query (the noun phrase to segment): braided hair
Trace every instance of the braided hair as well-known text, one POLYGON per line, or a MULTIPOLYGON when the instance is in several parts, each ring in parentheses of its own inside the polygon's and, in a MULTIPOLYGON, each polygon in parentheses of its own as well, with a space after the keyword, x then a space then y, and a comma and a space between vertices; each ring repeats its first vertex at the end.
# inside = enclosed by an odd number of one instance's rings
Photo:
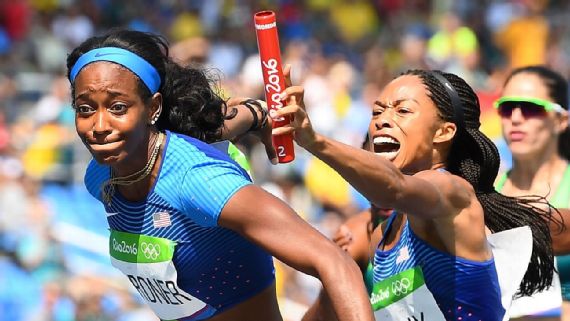
POLYGON ((438 114, 444 121, 455 122, 454 111, 450 95, 442 83, 435 77, 434 72, 444 77, 457 92, 463 111, 463 125, 458 127, 446 163, 446 170, 467 180, 473 187, 484 211, 485 224, 493 233, 524 226, 529 226, 532 232, 533 240, 533 246, 530 264, 519 288, 518 295, 527 296, 544 290, 551 285, 555 266, 549 226, 550 221, 560 224, 552 215, 552 208, 544 198, 539 196, 517 197, 509 197, 497 192, 493 185, 499 170, 500 160, 498 150, 491 140, 479 130, 480 123, 479 119, 480 113, 479 101, 472 89, 463 79, 453 74, 439 71, 409 70, 403 74, 418 76, 429 91, 428 95, 437 106, 438 114), (541 205, 546 205, 546 210, 542 209, 541 205))
MULTIPOLYGON (((552 70, 545 66, 539 65, 521 67, 514 70, 510 73, 505 82, 505 86, 515 75, 523 73, 533 74, 539 77, 548 91, 549 96, 553 99, 553 101, 567 110, 569 109, 569 100, 568 83, 564 77, 556 71, 552 70)), ((570 125, 563 132, 559 134, 558 141, 558 153, 565 159, 570 161, 570 125)))
MULTIPOLYGON (((205 70, 189 66, 182 66, 169 59, 168 44, 164 38, 154 34, 129 30, 115 29, 104 35, 91 37, 82 43, 69 54, 67 59, 68 79, 71 70, 81 55, 93 49, 105 47, 116 47, 128 50, 143 58, 155 68, 160 76, 161 84, 158 91, 162 94, 163 102, 162 111, 156 125, 159 130, 168 130, 194 137, 207 142, 212 142, 220 139, 224 120, 226 118, 227 106, 225 102, 216 92, 213 79, 209 77, 205 70)), ((153 95, 139 78, 138 92, 144 102, 148 102, 153 95)), ((72 86, 72 102, 74 95, 74 86, 72 86)))

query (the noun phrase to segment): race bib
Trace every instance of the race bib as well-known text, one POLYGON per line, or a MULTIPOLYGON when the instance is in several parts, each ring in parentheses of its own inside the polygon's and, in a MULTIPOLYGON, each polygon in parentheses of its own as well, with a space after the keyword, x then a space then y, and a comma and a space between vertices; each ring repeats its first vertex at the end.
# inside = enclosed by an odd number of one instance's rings
POLYGON ((166 239, 111 230, 110 241, 110 252, 112 265, 122 271, 159 318, 163 320, 173 320, 198 314, 210 308, 207 304, 182 290, 177 283, 177 271, 172 261, 175 245, 173 241, 166 239))
POLYGON ((498 276, 501 292, 502 304, 506 311, 503 321, 518 317, 539 313, 556 308, 560 309, 562 302, 561 291, 559 279, 557 274, 554 275, 552 287, 545 291, 534 295, 530 297, 519 298, 513 301, 513 297, 519 288, 521 282, 525 274, 531 258, 533 242, 532 237, 532 232, 528 226, 516 228, 492 234, 487 238, 492 249, 498 276))
POLYGON ((375 319, 379 321, 446 321, 431 292, 427 288, 421 268, 419 266, 404 271, 374 284, 373 290, 370 300, 374 311, 375 319))

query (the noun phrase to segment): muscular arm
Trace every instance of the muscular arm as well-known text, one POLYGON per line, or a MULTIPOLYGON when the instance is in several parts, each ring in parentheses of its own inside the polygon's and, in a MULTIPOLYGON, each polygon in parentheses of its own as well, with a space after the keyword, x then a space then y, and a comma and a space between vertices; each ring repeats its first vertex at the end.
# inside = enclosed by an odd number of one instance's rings
POLYGON ((227 105, 227 113, 231 114, 234 109, 236 110, 236 114, 234 118, 224 120, 224 125, 222 129, 222 140, 232 140, 237 137, 241 136, 247 133, 252 124, 254 119, 252 114, 248 108, 244 105, 238 104, 247 98, 238 98, 240 97, 228 100, 227 105))
MULTIPOLYGON (((234 109, 236 113, 234 117, 230 119, 226 119, 222 128, 221 136, 221 140, 237 141, 248 132, 254 122, 254 118, 251 109, 240 103, 248 98, 236 97, 227 101, 229 115, 234 109)), ((251 132, 255 136, 259 139, 264 146, 269 159, 273 164, 277 164, 277 155, 272 143, 271 128, 271 119, 268 118, 265 127, 251 132)), ((257 109, 253 109, 256 111, 258 122, 262 122, 263 121, 262 117, 265 116, 257 109)))
POLYGON ((349 146, 331 139, 317 135, 316 143, 306 147, 309 151, 333 168, 367 198, 377 205, 387 208, 393 208, 402 212, 427 218, 434 218, 458 213, 463 209, 469 206, 473 193, 468 183, 455 176, 433 170, 420 172, 414 175, 405 175, 389 161, 371 152, 349 146))
MULTIPOLYGON (((339 229, 336 233, 333 239, 335 243, 348 253, 358 265, 363 273, 365 272, 368 264, 368 253, 370 236, 368 232, 368 226, 371 220, 371 215, 370 210, 366 210, 347 220, 339 229)), ((302 321, 337 321, 332 308, 331 302, 325 291, 321 290, 317 299, 311 306, 303 317, 302 321)))
POLYGON ((223 208, 218 223, 221 226, 234 230, 266 250, 280 260, 298 270, 319 278, 323 284, 325 291, 331 299, 331 303, 336 314, 341 321, 355 320, 369 321, 373 320, 371 308, 365 289, 360 271, 352 259, 333 243, 327 239, 299 217, 294 211, 281 201, 257 186, 250 185, 240 189, 228 202, 223 208))

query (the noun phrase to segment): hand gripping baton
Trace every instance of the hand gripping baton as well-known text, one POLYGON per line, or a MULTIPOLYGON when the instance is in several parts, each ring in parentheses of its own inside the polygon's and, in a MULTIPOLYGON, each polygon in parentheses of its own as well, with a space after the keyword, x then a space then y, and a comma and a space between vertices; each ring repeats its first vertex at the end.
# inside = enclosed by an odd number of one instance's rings
MULTIPOLYGON (((283 102, 279 99, 279 95, 285 88, 285 80, 283 75, 278 35, 276 24, 276 16, 274 12, 270 11, 261 11, 254 14, 254 20, 264 82, 265 96, 269 109, 278 109, 283 107, 283 102)), ((291 134, 272 136, 273 144, 277 153, 279 163, 287 163, 293 161, 295 157, 294 152, 293 138, 291 134)), ((290 117, 282 117, 282 119, 273 119, 273 128, 280 127, 290 123, 290 117)))

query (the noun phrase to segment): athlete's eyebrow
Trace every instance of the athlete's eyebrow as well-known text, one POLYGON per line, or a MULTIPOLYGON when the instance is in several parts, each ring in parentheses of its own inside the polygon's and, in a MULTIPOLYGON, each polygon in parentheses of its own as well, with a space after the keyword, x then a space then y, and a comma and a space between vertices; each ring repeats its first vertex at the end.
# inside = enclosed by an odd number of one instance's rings
POLYGON ((384 103, 378 100, 375 101, 374 104, 384 108, 390 108, 396 106, 405 101, 412 101, 416 103, 416 104, 420 104, 419 103, 416 99, 412 98, 405 98, 396 100, 392 103, 384 103))
POLYGON ((384 108, 389 108, 390 106, 378 100, 377 99, 374 103, 374 105, 377 105, 384 108))
MULTIPOLYGON (((108 89, 104 90, 112 97, 116 97, 124 95, 127 95, 127 93, 119 90, 108 89)), ((83 98, 88 99, 92 91, 88 89, 76 94, 78 95, 74 98, 77 99, 81 99, 83 98)))

